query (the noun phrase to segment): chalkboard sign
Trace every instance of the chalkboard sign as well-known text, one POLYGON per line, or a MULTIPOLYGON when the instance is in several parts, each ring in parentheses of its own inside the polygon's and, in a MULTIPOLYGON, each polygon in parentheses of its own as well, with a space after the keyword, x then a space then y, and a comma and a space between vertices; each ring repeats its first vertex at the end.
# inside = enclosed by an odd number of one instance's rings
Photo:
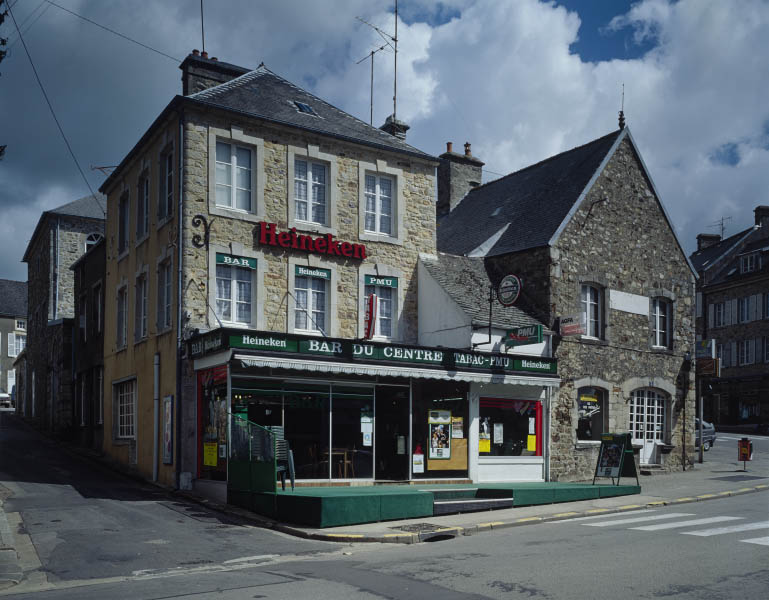
POLYGON ((619 485, 619 481, 622 476, 629 477, 635 477, 638 485, 638 479, 633 452, 631 437, 629 433, 623 434, 602 434, 601 441, 593 482, 600 477, 612 479, 612 483, 619 485))

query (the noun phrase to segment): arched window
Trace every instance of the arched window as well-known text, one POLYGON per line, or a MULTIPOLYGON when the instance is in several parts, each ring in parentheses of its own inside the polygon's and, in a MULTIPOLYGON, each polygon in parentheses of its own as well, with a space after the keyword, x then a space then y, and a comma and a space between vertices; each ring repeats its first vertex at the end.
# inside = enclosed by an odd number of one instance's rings
POLYGON ((600 441, 600 436, 607 429, 608 413, 607 395, 606 390, 594 387, 582 387, 578 389, 577 400, 578 414, 577 439, 581 441, 600 441))
POLYGON ((667 431, 667 395, 653 389, 644 388, 634 390, 631 394, 629 421, 629 427, 634 444, 641 444, 640 461, 643 465, 656 463, 658 446, 665 443, 667 431))
POLYGON ((95 245, 101 240, 103 236, 98 233, 91 233, 86 237, 85 244, 85 250, 86 252, 95 245))

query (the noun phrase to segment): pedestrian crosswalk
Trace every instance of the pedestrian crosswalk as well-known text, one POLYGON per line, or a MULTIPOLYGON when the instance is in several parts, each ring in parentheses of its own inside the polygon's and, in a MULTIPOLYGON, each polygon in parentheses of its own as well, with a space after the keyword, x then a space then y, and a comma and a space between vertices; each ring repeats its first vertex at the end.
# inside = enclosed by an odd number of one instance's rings
MULTIPOLYGON (((706 537, 729 534, 734 534, 769 529, 769 521, 746 522, 744 517, 727 515, 693 518, 698 516, 694 513, 686 512, 672 512, 658 511, 654 509, 642 509, 624 512, 620 514, 597 515, 562 521, 562 523, 578 522, 581 526, 600 528, 617 527, 635 531, 650 532, 678 529, 680 534, 691 536, 706 537)), ((769 536, 765 536, 738 540, 742 542, 758 545, 769 546, 769 536)))

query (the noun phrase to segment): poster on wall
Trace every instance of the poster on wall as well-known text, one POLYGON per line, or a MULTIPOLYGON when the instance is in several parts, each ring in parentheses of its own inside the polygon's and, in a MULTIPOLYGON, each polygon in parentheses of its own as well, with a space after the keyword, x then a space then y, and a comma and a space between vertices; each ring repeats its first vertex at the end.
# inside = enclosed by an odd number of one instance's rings
POLYGON ((412 473, 424 473, 424 456, 421 452, 417 453, 415 452, 412 456, 412 473))
POLYGON ((207 442, 203 444, 203 464, 206 466, 211 466, 215 467, 218 463, 217 448, 218 447, 217 443, 207 442))
POLYGON ((489 417, 485 417, 481 419, 479 426, 479 453, 490 453, 491 449, 491 423, 489 417))
POLYGON ((163 400, 162 412, 163 418, 163 448, 162 459, 164 464, 172 464, 173 460, 173 396, 166 396, 163 400))
POLYGON ((451 411, 439 410, 432 410, 428 412, 429 440, 428 458, 433 459, 449 459, 451 456, 451 411))
POLYGON ((503 423, 493 423, 493 442, 495 445, 499 445, 503 444, 504 437, 503 432, 503 423))
POLYGON ((451 416, 451 437, 454 439, 464 439, 463 420, 463 416, 451 416))

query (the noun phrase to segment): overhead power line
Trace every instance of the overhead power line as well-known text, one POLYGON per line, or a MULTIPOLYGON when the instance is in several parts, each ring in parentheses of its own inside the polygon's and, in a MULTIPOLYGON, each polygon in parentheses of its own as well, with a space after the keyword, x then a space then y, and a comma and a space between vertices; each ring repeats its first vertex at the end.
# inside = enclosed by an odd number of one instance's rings
POLYGON ((124 39, 163 56, 176 62, 180 62, 181 59, 174 57, 163 52, 138 41, 107 27, 64 7, 50 0, 46 0, 50 5, 54 6, 87 22, 124 39))
POLYGON ((17 30, 19 37, 27 55, 37 81, 55 122, 71 156, 76 165, 79 172, 82 178, 94 199, 98 200, 96 195, 85 175, 69 142, 57 117, 47 94, 38 73, 20 29, 10 6, 7 8, 17 30))

